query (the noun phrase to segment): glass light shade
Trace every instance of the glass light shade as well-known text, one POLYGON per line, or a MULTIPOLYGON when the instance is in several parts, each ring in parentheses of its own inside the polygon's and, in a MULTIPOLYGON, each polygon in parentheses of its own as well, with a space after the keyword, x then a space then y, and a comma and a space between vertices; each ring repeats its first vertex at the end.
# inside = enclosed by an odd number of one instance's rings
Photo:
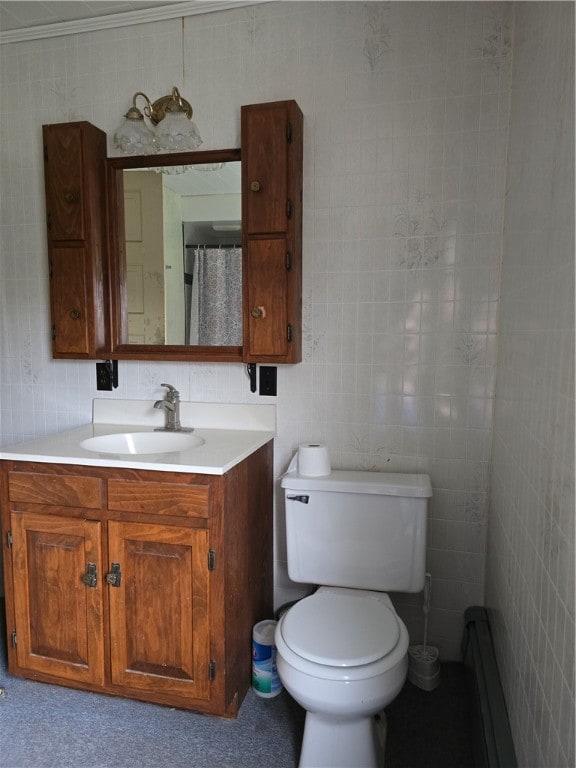
POLYGON ((113 146, 126 154, 152 154, 157 151, 155 144, 155 134, 144 122, 143 115, 137 118, 126 117, 113 136, 113 146))
POLYGON ((187 117, 183 110, 178 108, 165 111, 165 116, 156 127, 156 145, 159 151, 184 151, 193 150, 199 147, 203 143, 197 128, 194 122, 187 117))

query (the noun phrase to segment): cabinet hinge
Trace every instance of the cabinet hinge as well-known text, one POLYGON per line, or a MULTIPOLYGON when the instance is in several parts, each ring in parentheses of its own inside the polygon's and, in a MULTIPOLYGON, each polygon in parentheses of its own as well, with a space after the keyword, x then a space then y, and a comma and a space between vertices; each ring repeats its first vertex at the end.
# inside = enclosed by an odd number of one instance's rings
POLYGON ((292 216, 292 203, 290 199, 288 199, 286 203, 286 216, 289 220, 292 216))
POLYGON ((208 569, 209 571, 213 571, 215 570, 216 562, 216 555, 215 550, 211 549, 208 552, 208 569))
POLYGON ((7 543, 8 548, 12 548, 13 544, 13 537, 11 531, 7 531, 6 537, 7 543))
POLYGON ((286 138, 288 143, 292 143, 292 125, 289 121, 286 125, 286 138))
POLYGON ((288 324, 287 327, 287 340, 288 342, 292 342, 293 338, 293 331, 292 324, 288 324))
POLYGON ((286 271, 291 271, 292 265, 292 255, 290 251, 286 252, 286 261, 285 263, 286 267, 286 271))
POLYGON ((16 648, 18 643, 16 630, 12 630, 11 635, 11 643, 13 648, 16 648))
POLYGON ((208 677, 209 681, 214 681, 216 678, 216 661, 214 660, 210 660, 208 668, 208 677))
POLYGON ((56 338, 56 329, 55 325, 52 325, 51 330, 52 338, 53 342, 56 338))

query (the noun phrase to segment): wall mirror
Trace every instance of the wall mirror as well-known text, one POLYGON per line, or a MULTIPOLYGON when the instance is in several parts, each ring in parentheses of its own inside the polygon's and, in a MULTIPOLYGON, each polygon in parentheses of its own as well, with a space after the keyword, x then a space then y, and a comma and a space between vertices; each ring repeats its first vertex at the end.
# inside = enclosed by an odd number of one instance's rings
POLYGON ((240 149, 230 149, 163 155, 107 158, 106 177, 108 208, 111 345, 114 356, 118 358, 241 362, 242 358, 242 274, 243 270, 240 149))

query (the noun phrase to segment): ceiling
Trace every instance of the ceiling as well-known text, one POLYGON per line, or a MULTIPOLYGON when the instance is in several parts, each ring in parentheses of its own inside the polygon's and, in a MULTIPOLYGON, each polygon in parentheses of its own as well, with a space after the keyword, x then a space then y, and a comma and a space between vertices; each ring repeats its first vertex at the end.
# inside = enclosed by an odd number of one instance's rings
POLYGON ((82 1, 72 0, 0 0, 0 42, 4 43, 64 35, 84 31, 91 31, 137 23, 180 17, 221 10, 228 8, 254 4, 263 0, 154 0, 146 2, 128 2, 124 0, 107 1, 103 0, 82 1))

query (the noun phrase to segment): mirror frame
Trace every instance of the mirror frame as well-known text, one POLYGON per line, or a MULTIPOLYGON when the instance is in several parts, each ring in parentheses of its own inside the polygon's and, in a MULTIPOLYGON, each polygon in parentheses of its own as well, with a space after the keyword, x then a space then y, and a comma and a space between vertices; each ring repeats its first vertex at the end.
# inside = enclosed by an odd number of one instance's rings
MULTIPOLYGON (((243 346, 219 346, 130 344, 126 342, 128 331, 126 257, 124 218, 124 199, 123 170, 128 169, 241 161, 241 149, 224 149, 168 154, 108 157, 106 161, 106 202, 108 239, 107 258, 110 334, 110 359, 121 359, 203 362, 243 362, 243 346)), ((245 276, 245 234, 243 225, 242 229, 243 263, 243 279, 245 276)))

